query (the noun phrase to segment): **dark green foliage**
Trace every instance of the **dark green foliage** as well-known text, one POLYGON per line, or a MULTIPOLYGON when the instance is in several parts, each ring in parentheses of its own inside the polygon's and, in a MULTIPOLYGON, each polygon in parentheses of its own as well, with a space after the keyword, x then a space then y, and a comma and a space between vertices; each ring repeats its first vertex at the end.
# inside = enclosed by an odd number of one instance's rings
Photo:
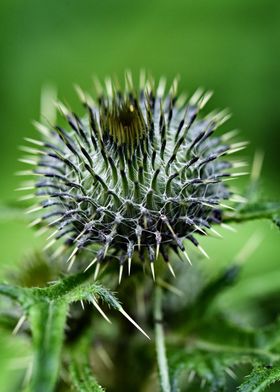
POLYGON ((259 366, 255 367, 251 373, 247 376, 245 382, 237 388, 239 392, 260 392, 264 391, 272 384, 280 380, 280 362, 276 362, 273 366, 259 366))
MULTIPOLYGON (((266 298, 262 298, 262 302, 275 303, 276 309, 256 303, 251 303, 251 313, 258 308, 258 319, 269 320, 270 324, 256 327, 239 321, 240 316, 234 309, 227 313, 221 312, 215 304, 221 295, 238 281, 240 266, 234 265, 222 271, 214 278, 208 281, 202 281, 201 288, 192 303, 179 305, 175 308, 163 306, 164 324, 172 391, 193 392, 201 390, 212 392, 222 391, 233 392, 239 384, 240 391, 262 391, 279 379, 280 344, 279 321, 274 317, 280 297, 280 292, 266 298)), ((90 319, 86 328, 81 329, 81 335, 75 336, 75 341, 65 340, 61 353, 61 334, 68 304, 81 300, 88 301, 93 295, 117 310, 123 309, 118 300, 107 290, 95 283, 91 283, 91 272, 70 275, 46 288, 22 288, 5 285, 0 285, 0 292, 21 304, 34 332, 34 348, 37 359, 33 377, 33 385, 42 385, 47 378, 48 383, 44 388, 51 391, 61 355, 63 361, 70 369, 66 390, 70 381, 74 391, 103 391, 92 374, 93 368, 83 364, 91 354, 97 362, 99 348, 93 344, 92 339, 99 341, 114 360, 114 367, 100 372, 98 379, 112 391, 129 390, 132 386, 133 380, 143 388, 153 370, 154 357, 137 338, 136 331, 125 322, 118 323, 117 330, 111 326, 115 331, 111 337, 109 332, 95 322, 93 330, 90 319), (131 379, 127 373, 128 367, 135 378, 131 379), (50 367, 44 365, 45 373, 41 367, 42 361, 46 365, 50 361, 50 367), (47 376, 49 370, 52 377, 47 376)), ((128 286, 124 284, 124 292, 120 289, 120 296, 126 298, 126 305, 133 313, 133 301, 127 298, 128 286)), ((164 304, 169 302, 169 297, 175 296, 170 291, 164 291, 164 304)), ((152 315, 152 309, 148 305, 146 309, 148 320, 152 315)), ((8 329, 10 324, 0 317, 8 329)), ((71 325, 70 318, 67 323, 69 329, 71 325)), ((93 312, 86 306, 86 312, 93 312)), ((193 273, 191 268, 186 274, 193 273)), ((147 287, 146 296, 151 288, 147 287)))
MULTIPOLYGON (((188 311, 188 324, 185 319, 185 328, 177 338, 178 342, 170 343, 168 348, 170 365, 172 370, 172 383, 174 391, 195 391, 199 389, 210 391, 233 391, 238 384, 243 374, 256 364, 266 369, 277 367, 280 359, 280 333, 278 322, 267 327, 255 327, 241 324, 229 319, 228 315, 218 313, 214 310, 205 313, 206 309, 202 300, 204 294, 200 294, 191 308, 197 311, 188 311)), ((223 273, 220 277, 206 286, 202 293, 212 291, 216 284, 217 296, 226 287, 220 284, 228 273, 223 273)), ((276 381, 279 374, 279 368, 278 373, 274 371, 272 375, 267 371, 261 373, 263 377, 263 388, 271 383, 269 379, 276 381)), ((248 384, 257 382, 257 378, 252 379, 248 376, 248 384)), ((211 295, 207 305, 210 306, 215 297, 211 295)), ((262 309, 266 319, 270 309, 262 309)), ((177 315, 172 316, 177 319, 177 315)))
POLYGON ((70 366, 70 372, 72 383, 72 390, 76 392, 104 392, 105 390, 99 385, 94 377, 90 368, 87 364, 82 363, 78 365, 77 363, 72 363, 70 366))

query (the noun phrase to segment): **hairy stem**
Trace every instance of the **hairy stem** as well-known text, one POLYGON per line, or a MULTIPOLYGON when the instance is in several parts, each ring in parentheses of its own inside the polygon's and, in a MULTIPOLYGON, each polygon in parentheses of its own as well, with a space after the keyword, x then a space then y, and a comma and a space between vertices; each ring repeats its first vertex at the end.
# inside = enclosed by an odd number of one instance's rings
POLYGON ((30 314, 29 314, 33 339, 34 352, 33 367, 33 371, 30 390, 32 392, 51 392, 54 390, 58 375, 60 363, 60 357, 63 339, 64 330, 68 306, 65 302, 46 301, 48 300, 35 303, 30 309, 30 314))
POLYGON ((56 283, 50 286, 41 288, 37 288, 31 289, 38 298, 44 298, 48 297, 50 300, 54 299, 58 299, 63 297, 72 290, 80 286, 89 279, 92 275, 92 268, 91 268, 85 272, 81 272, 71 275, 67 276, 56 283))
POLYGON ((154 313, 155 325, 155 340, 157 356, 157 360, 159 371, 161 390, 164 392, 170 392, 171 390, 169 375, 167 358, 166 355, 165 343, 163 326, 162 321, 162 290, 158 285, 155 289, 154 313))
POLYGON ((262 219, 272 219, 274 215, 280 213, 280 202, 259 201, 255 201, 257 202, 245 204, 242 209, 234 212, 228 212, 224 213, 223 218, 224 222, 240 223, 253 220, 262 219))

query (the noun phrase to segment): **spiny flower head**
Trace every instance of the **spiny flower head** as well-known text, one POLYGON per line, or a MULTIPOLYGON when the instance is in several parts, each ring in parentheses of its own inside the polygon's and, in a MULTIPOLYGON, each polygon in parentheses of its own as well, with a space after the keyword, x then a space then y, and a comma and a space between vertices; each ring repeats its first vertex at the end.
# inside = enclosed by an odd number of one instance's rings
POLYGON ((127 261, 129 273, 133 256, 149 260, 154 277, 154 264, 160 253, 173 274, 168 258, 169 249, 184 253, 189 262, 188 244, 192 243, 204 253, 195 235, 204 234, 212 225, 221 223, 221 209, 224 205, 223 200, 230 199, 232 194, 224 180, 241 173, 231 173, 230 169, 238 167, 239 163, 230 162, 227 156, 245 147, 244 143, 229 144, 228 140, 233 136, 232 131, 219 137, 213 133, 228 117, 227 111, 213 112, 204 117, 198 114, 212 94, 198 90, 187 102, 184 95, 177 95, 177 79, 165 94, 165 82, 162 78, 157 86, 152 78, 141 75, 139 88, 134 87, 130 73, 125 76, 125 89, 120 89, 119 84, 106 79, 105 88, 98 83, 95 101, 79 89, 79 95, 87 113, 80 117, 62 104, 58 104, 66 121, 67 127, 55 126, 51 127, 37 126, 43 135, 43 141, 27 140, 39 147, 24 149, 33 156, 22 161, 35 165, 34 173, 36 180, 32 187, 36 188, 36 196, 43 198, 36 210, 43 209, 47 212, 35 220, 34 224, 45 222, 54 229, 51 243, 60 240, 71 249, 68 261, 72 265, 78 252, 86 248, 94 255, 88 267, 97 262, 97 272, 102 261, 116 259, 120 266, 120 280, 124 265, 127 261))

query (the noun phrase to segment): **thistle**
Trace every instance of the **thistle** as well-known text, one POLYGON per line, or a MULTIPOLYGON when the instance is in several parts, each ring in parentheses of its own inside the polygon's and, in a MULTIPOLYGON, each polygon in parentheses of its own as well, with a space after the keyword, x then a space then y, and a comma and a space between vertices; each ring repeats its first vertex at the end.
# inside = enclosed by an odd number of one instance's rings
POLYGON ((125 77, 125 89, 121 89, 118 83, 107 79, 104 87, 97 83, 95 100, 78 89, 79 96, 87 112, 81 118, 62 104, 58 105, 67 123, 67 127, 37 125, 38 130, 43 134, 43 140, 25 139, 36 146, 24 148, 32 156, 22 160, 36 167, 32 172, 23 172, 35 176, 36 181, 23 189, 35 189, 35 196, 41 198, 39 207, 31 208, 29 212, 43 209, 47 211, 34 221, 34 225, 46 222, 48 227, 56 229, 51 236, 50 246, 57 240, 64 241, 59 250, 70 248, 69 267, 73 264, 77 254, 86 248, 91 252, 92 258, 86 269, 96 263, 96 276, 102 262, 116 260, 120 265, 119 276, 120 281, 126 262, 130 273, 132 258, 149 261, 153 277, 155 279, 154 264, 160 254, 173 274, 168 255, 170 249, 183 254, 190 263, 188 248, 191 243, 207 256, 198 241, 196 235, 206 235, 208 230, 214 230, 212 224, 222 224, 222 210, 225 206, 224 200, 233 200, 233 195, 224 181, 243 173, 234 173, 230 170, 243 165, 239 162, 230 162, 227 156, 245 147, 245 143, 230 144, 229 140, 236 134, 232 131, 221 136, 213 135, 216 130, 229 116, 226 111, 213 112, 204 117, 198 114, 211 96, 210 92, 203 93, 200 89, 187 101, 184 95, 177 95, 177 79, 173 83, 170 90, 165 93, 165 82, 162 78, 157 86, 152 78, 140 75, 140 87, 136 89, 128 72, 125 77))

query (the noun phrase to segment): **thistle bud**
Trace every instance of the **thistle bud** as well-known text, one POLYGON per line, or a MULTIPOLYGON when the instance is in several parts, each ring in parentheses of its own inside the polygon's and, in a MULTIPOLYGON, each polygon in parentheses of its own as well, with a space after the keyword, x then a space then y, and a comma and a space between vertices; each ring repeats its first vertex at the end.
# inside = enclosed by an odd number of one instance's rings
POLYGON ((69 261, 73 261, 76 255, 83 249, 88 248, 95 254, 91 264, 100 263, 106 258, 110 260, 118 259, 121 274, 124 262, 128 264, 129 272, 132 259, 136 253, 143 259, 149 260, 154 276, 154 263, 160 254, 168 262, 169 248, 182 253, 190 260, 186 249, 191 243, 205 253, 199 244, 195 234, 204 235, 212 225, 221 223, 221 209, 224 205, 223 201, 232 195, 224 181, 234 174, 229 170, 237 166, 228 160, 228 155, 245 147, 243 143, 229 144, 228 140, 233 134, 215 135, 216 130, 228 117, 228 112, 213 112, 204 117, 199 114, 212 94, 198 90, 187 102, 184 96, 177 94, 177 80, 174 81, 169 91, 165 92, 165 83, 163 78, 156 87, 154 80, 141 77, 139 89, 133 85, 130 73, 125 75, 125 87, 122 91, 117 84, 107 80, 104 87, 98 86, 96 100, 78 90, 86 112, 81 118, 63 105, 59 105, 67 125, 44 128, 42 141, 27 139, 37 147, 26 149, 33 156, 23 160, 36 166, 34 170, 36 195, 41 197, 40 208, 45 211, 40 219, 56 229, 51 240, 62 240, 67 247, 71 247, 69 261))

